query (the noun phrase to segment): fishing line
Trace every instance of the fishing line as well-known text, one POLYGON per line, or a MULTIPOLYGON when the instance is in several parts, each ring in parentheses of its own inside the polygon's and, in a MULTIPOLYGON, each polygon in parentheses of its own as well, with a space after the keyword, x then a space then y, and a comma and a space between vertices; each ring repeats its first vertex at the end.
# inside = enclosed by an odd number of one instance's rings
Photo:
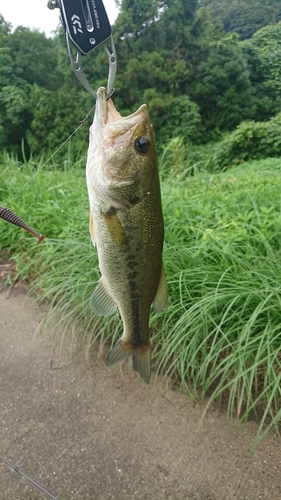
POLYGON ((6 202, 6 205, 9 205, 11 201, 13 201, 18 195, 32 180, 49 162, 65 145, 76 133, 82 126, 88 118, 89 116, 94 110, 96 106, 96 102, 95 104, 90 110, 87 114, 84 119, 80 121, 80 123, 77 127, 69 136, 52 154, 34 173, 22 187, 6 202))
POLYGON ((14 470, 20 474, 24 477, 35 486, 47 495, 54 500, 59 500, 55 497, 45 489, 39 484, 28 476, 22 471, 5 458, 1 456, 0 455, 0 459, 6 463, 8 465, 14 470))

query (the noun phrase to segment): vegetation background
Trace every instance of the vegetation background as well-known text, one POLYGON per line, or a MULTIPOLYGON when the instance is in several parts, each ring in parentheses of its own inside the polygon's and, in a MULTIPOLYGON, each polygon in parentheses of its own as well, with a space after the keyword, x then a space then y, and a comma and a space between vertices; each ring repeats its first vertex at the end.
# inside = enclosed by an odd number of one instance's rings
MULTIPOLYGON (((281 205, 280 188, 281 122, 281 0, 125 0, 119 1, 120 12, 112 29, 118 57, 118 70, 115 86, 114 102, 121 114, 127 114, 146 101, 154 125, 159 153, 166 231, 164 257, 170 292, 170 306, 160 317, 152 316, 155 370, 169 375, 196 397, 207 397, 210 405, 214 400, 224 402, 231 416, 260 418, 259 436, 281 422, 281 312, 280 239, 281 205)), ((0 233, 0 248, 7 251, 16 264, 16 279, 30 278, 39 298, 49 301, 63 312, 64 321, 76 321, 76 336, 84 335, 89 348, 98 336, 102 342, 112 341, 120 335, 120 321, 116 317, 101 321, 90 314, 89 298, 99 275, 97 259, 88 235, 88 205, 84 174, 85 161, 88 144, 88 127, 84 125, 51 161, 45 162, 77 127, 94 104, 79 83, 71 70, 62 28, 58 28, 53 39, 24 27, 12 31, 10 23, 0 16, 0 203, 8 206, 48 236, 43 245, 32 247, 29 236, 4 223, 0 233)), ((82 59, 86 74, 95 88, 106 83, 107 61, 103 50, 82 59)))

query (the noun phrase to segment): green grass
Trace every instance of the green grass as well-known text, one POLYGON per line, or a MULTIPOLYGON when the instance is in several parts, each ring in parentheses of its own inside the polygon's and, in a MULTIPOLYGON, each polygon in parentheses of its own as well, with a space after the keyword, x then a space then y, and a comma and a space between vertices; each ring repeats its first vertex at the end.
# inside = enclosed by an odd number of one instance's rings
MULTIPOLYGON (((166 151, 162 159, 162 193, 166 230, 165 234, 164 263, 168 278, 170 301, 169 308, 160 315, 151 315, 154 370, 175 380, 196 398, 205 398, 208 407, 216 401, 225 405, 230 416, 238 419, 257 418, 259 423, 258 438, 279 425, 281 420, 281 211, 280 183, 281 175, 281 162, 275 158, 240 165, 223 173, 212 174, 200 173, 193 169, 189 178, 179 150, 173 164, 168 165, 169 156, 166 151)), ((105 319, 96 318, 89 309, 89 299, 99 277, 97 257, 88 234, 88 203, 84 170, 78 166, 71 168, 66 163, 64 171, 35 168, 35 164, 21 166, 11 159, 5 157, 0 170, 0 203, 15 211, 30 225, 47 236, 44 243, 37 247, 35 239, 23 231, 0 221, 0 247, 9 250, 17 265, 17 279, 30 279, 39 299, 48 301, 56 311, 62 312, 62 322, 65 334, 72 335, 75 343, 82 337, 88 348, 98 338, 102 346, 106 341, 114 342, 122 333, 122 325, 118 315, 105 319)))

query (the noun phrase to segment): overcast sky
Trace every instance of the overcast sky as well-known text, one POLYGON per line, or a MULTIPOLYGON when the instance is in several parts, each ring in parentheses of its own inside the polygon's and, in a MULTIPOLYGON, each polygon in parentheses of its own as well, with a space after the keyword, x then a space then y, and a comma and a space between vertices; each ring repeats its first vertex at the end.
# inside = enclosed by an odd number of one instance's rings
MULTIPOLYGON (((11 22, 13 29, 20 25, 32 28, 36 28, 45 32, 47 36, 51 36, 51 32, 56 29, 56 28, 59 23, 59 9, 51 10, 47 8, 47 0, 1 0, 0 12, 3 16, 5 20, 11 22)), ((117 15, 117 9, 114 0, 103 0, 110 22, 113 23, 117 15)))

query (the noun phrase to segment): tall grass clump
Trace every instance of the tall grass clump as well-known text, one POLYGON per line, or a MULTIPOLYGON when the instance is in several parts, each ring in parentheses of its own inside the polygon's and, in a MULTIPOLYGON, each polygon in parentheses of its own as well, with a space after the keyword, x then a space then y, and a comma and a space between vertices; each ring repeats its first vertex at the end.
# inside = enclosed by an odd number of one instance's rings
MULTIPOLYGON (((281 241, 280 228, 281 220, 280 187, 281 167, 278 158, 240 165, 223 173, 212 174, 194 172, 186 177, 184 161, 179 147, 172 151, 177 157, 177 164, 172 162, 171 151, 163 155, 162 192, 165 226, 164 262, 169 284, 170 306, 162 314, 151 318, 154 368, 157 372, 172 378, 198 398, 208 397, 209 405, 216 401, 226 405, 229 415, 242 419, 253 417, 260 419, 259 436, 280 424, 281 409, 281 241)), ((34 167, 29 165, 3 165, 0 172, 0 204, 13 209, 31 225, 47 235, 45 242, 38 247, 28 234, 1 221, 0 247, 8 249, 17 265, 16 279, 30 278, 38 297, 49 302, 56 311, 60 311, 65 334, 73 333, 74 342, 82 335, 89 348, 96 339, 113 342, 123 331, 118 315, 105 319, 96 318, 90 311, 89 299, 99 277, 97 257, 88 234, 88 202, 84 173, 80 168, 48 171, 41 169, 33 177, 34 167)))
POLYGON ((166 241, 164 260, 169 278, 170 308, 162 314, 162 318, 153 317, 155 354, 155 365, 158 372, 171 376, 194 395, 207 396, 210 404, 215 401, 225 402, 229 414, 242 418, 257 415, 260 419, 260 436, 265 424, 266 429, 277 426, 281 418, 281 278, 280 190, 281 166, 279 160, 270 160, 243 165, 222 174, 202 175, 191 178, 184 184, 175 182, 172 188, 164 185, 163 194, 166 216, 166 241))

